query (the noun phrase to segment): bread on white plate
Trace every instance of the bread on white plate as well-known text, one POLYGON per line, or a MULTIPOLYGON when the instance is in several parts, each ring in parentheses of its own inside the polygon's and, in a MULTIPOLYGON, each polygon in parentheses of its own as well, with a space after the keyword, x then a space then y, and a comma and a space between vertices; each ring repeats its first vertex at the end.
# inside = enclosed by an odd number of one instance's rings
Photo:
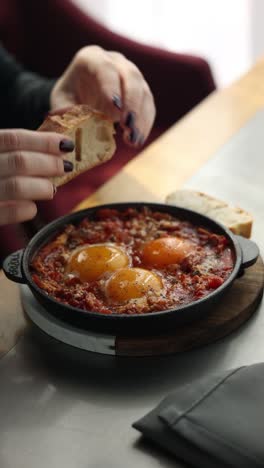
POLYGON ((166 203, 195 211, 211 218, 227 227, 235 234, 248 238, 250 239, 253 222, 252 215, 239 207, 233 207, 224 202, 204 193, 186 189, 174 191, 166 197, 166 203))
POLYGON ((115 132, 113 122, 103 114, 92 109, 86 105, 76 105, 66 110, 64 114, 56 115, 52 115, 48 116, 37 131, 45 131, 61 133, 68 136, 75 144, 75 150, 65 155, 64 159, 72 162, 74 167, 72 172, 51 179, 52 183, 57 187, 66 183, 83 172, 103 163, 111 159, 116 149, 116 145, 114 137, 115 132))

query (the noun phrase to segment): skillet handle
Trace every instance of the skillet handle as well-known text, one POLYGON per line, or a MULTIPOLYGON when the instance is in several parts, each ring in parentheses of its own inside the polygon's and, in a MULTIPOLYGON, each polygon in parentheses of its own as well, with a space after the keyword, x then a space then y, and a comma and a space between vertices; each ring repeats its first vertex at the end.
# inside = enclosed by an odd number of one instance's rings
POLYGON ((22 267, 22 260, 24 252, 24 248, 11 254, 4 260, 3 265, 3 270, 7 278, 17 283, 21 283, 25 284, 27 282, 26 281, 23 274, 22 267))
POLYGON ((259 255, 259 249, 255 242, 252 241, 241 236, 235 236, 238 241, 240 245, 242 252, 242 257, 241 270, 243 271, 244 269, 249 267, 256 263, 257 260, 259 255))

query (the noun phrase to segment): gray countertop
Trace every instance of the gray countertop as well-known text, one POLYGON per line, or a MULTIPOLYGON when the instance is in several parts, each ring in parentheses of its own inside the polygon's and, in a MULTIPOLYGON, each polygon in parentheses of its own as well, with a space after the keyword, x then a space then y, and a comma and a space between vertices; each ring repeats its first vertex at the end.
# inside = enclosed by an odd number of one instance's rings
MULTIPOLYGON (((84 353, 69 353, 69 349, 58 343, 51 342, 49 346, 41 345, 42 341, 36 342, 36 335, 30 330, 9 353, 0 360, 0 412, 1 416, 0 433, 0 468, 124 468, 185 467, 164 452, 141 440, 131 424, 154 406, 173 389, 188 382, 192 382, 209 373, 246 364, 264 361, 264 317, 262 305, 250 321, 236 332, 223 340, 201 349, 179 355, 159 358, 120 358, 84 353)), ((253 236, 263 253, 264 241, 262 233, 264 229, 264 190, 263 185, 264 163, 264 113, 260 112, 227 143, 189 182, 186 186, 210 193, 249 210, 255 217, 253 236)))

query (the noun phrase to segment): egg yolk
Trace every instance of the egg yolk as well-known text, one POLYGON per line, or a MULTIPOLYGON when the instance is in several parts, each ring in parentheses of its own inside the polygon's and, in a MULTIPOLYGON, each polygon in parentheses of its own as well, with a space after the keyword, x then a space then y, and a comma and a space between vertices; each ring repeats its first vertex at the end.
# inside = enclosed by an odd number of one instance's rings
POLYGON ((157 275, 147 270, 139 268, 124 268, 117 271, 111 276, 106 285, 106 293, 109 300, 116 303, 122 303, 134 299, 144 297, 149 292, 159 292, 162 288, 162 281, 157 275))
POLYGON ((173 264, 181 263, 188 254, 193 250, 193 246, 187 241, 183 239, 176 237, 165 237, 150 241, 145 244, 143 249, 142 256, 143 263, 149 265, 159 267, 164 267, 168 265, 173 264))
POLYGON ((89 246, 84 246, 75 250, 70 257, 67 268, 67 273, 77 274, 80 279, 85 282, 95 281, 101 277, 105 272, 112 272, 129 264, 129 258, 123 250, 115 246, 104 244, 96 244, 89 246))

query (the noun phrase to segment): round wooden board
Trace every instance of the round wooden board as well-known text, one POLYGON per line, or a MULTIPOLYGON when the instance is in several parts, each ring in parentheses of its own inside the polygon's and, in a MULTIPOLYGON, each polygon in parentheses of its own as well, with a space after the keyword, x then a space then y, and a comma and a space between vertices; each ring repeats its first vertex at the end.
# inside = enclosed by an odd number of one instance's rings
POLYGON ((245 271, 244 275, 236 280, 229 291, 214 309, 207 318, 197 321, 192 324, 177 327, 174 333, 152 337, 116 337, 115 347, 116 355, 125 356, 141 356, 162 355, 176 353, 185 351, 211 343, 227 335, 236 329, 251 317, 256 310, 261 300, 263 294, 264 278, 264 264, 260 257, 256 264, 245 271))
POLYGON ((20 302, 19 289, 16 285, 6 278, 3 272, 0 272, 0 359, 14 347, 19 339, 24 334, 26 327, 26 322, 20 302))

